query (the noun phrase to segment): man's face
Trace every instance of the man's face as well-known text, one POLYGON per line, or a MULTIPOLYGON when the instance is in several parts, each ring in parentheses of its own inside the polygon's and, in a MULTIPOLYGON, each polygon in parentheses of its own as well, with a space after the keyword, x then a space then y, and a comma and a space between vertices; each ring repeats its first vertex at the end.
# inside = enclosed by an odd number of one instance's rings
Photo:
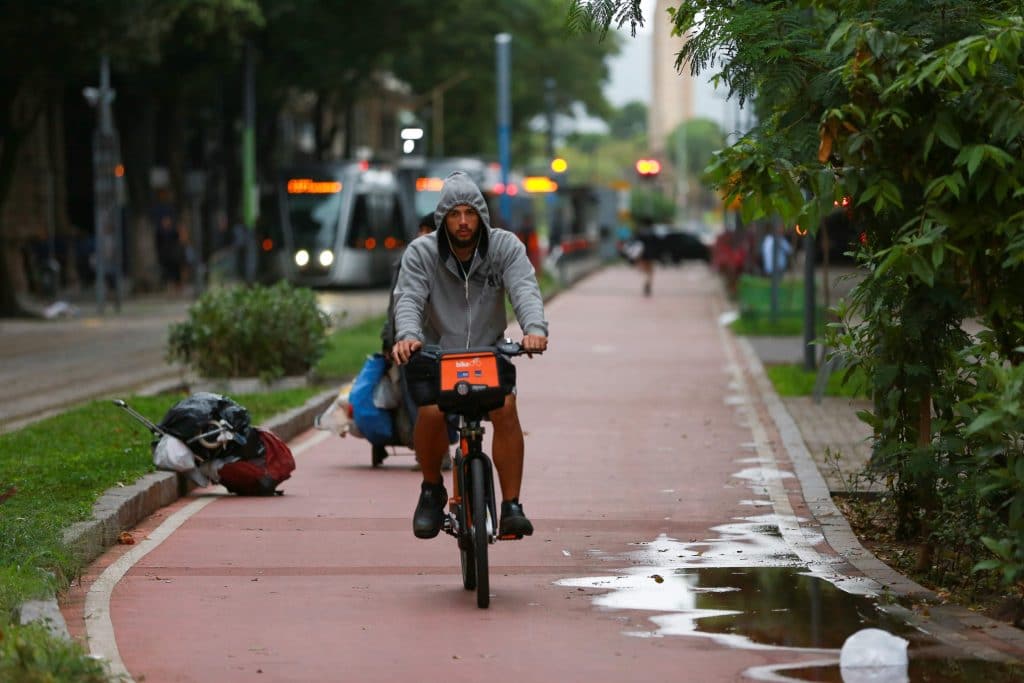
POLYGON ((470 205, 460 204, 449 210, 445 217, 445 226, 452 245, 457 248, 465 248, 474 246, 477 240, 480 226, 480 219, 478 214, 470 205))

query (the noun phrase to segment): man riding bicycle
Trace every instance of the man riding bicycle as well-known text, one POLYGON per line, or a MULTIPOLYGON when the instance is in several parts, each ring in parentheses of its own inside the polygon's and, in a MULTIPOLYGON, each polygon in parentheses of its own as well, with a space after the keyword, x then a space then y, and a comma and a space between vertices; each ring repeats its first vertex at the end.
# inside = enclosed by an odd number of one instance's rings
MULTIPOLYGON (((445 228, 415 239, 406 249, 394 293, 396 334, 392 354, 396 363, 403 364, 426 343, 450 349, 493 345, 503 337, 507 324, 504 301, 506 292, 524 334, 522 345, 525 351, 542 352, 547 348, 548 324, 544 317, 543 301, 534 271, 521 240, 511 232, 491 227, 488 208, 480 190, 465 173, 457 171, 446 177, 434 215, 435 223, 445 228)), ((423 481, 413 520, 414 534, 420 538, 434 538, 442 527, 447 496, 440 468, 449 443, 446 417, 435 404, 419 407, 413 439, 416 455, 422 469, 423 481)), ((494 426, 493 455, 502 493, 499 533, 503 535, 530 536, 534 530, 519 501, 525 446, 514 393, 506 396, 504 406, 488 414, 494 426)))

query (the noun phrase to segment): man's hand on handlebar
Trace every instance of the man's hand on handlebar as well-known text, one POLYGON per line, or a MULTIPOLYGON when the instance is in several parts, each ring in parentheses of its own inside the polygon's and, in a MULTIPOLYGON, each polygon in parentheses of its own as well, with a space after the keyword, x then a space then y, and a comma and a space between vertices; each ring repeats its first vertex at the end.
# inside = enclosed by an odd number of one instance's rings
POLYGON ((415 339, 404 339, 394 343, 392 350, 392 357, 396 364, 401 365, 405 364, 414 352, 418 350, 422 347, 422 342, 415 339))
POLYGON ((528 334, 523 337, 521 344, 522 348, 528 355, 532 356, 532 353, 542 353, 547 349, 548 341, 547 337, 540 335, 534 335, 528 334))

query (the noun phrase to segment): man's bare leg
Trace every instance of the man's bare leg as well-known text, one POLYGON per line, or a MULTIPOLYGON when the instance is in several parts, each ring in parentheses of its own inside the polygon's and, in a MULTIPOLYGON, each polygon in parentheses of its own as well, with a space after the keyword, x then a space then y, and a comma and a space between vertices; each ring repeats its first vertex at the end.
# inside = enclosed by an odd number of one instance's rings
POLYGON ((414 433, 414 448, 417 460, 420 464, 424 481, 434 484, 442 483, 441 465, 444 455, 448 452, 449 440, 446 420, 442 412, 434 405, 419 407, 414 433))
POLYGON ((510 394, 506 398, 505 404, 502 408, 492 411, 489 416, 493 424, 494 430, 492 447, 493 451, 493 459, 498 472, 503 501, 517 499, 520 493, 523 472, 524 452, 524 439, 518 416, 515 396, 510 394))
POLYGON ((523 473, 524 451, 524 439, 518 416, 515 395, 509 395, 503 408, 491 412, 490 417, 494 427, 493 450, 494 461, 497 468, 502 494, 499 532, 502 536, 519 538, 533 534, 533 526, 525 516, 519 497, 523 473))
POLYGON ((442 460, 448 448, 448 438, 445 418, 436 406, 424 406, 419 409, 414 434, 414 447, 421 467, 423 478, 419 499, 413 517, 413 534, 419 538, 429 539, 437 536, 443 526, 444 506, 448 499, 441 472, 442 460))

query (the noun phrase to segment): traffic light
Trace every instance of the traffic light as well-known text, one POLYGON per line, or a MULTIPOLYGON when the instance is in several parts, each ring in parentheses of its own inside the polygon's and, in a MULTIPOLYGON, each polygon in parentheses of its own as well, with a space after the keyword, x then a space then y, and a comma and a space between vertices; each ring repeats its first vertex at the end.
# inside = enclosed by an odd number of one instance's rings
POLYGON ((655 159, 646 158, 644 159, 640 159, 636 162, 635 167, 637 172, 641 178, 649 180, 654 178, 661 172, 661 165, 659 161, 655 159))

